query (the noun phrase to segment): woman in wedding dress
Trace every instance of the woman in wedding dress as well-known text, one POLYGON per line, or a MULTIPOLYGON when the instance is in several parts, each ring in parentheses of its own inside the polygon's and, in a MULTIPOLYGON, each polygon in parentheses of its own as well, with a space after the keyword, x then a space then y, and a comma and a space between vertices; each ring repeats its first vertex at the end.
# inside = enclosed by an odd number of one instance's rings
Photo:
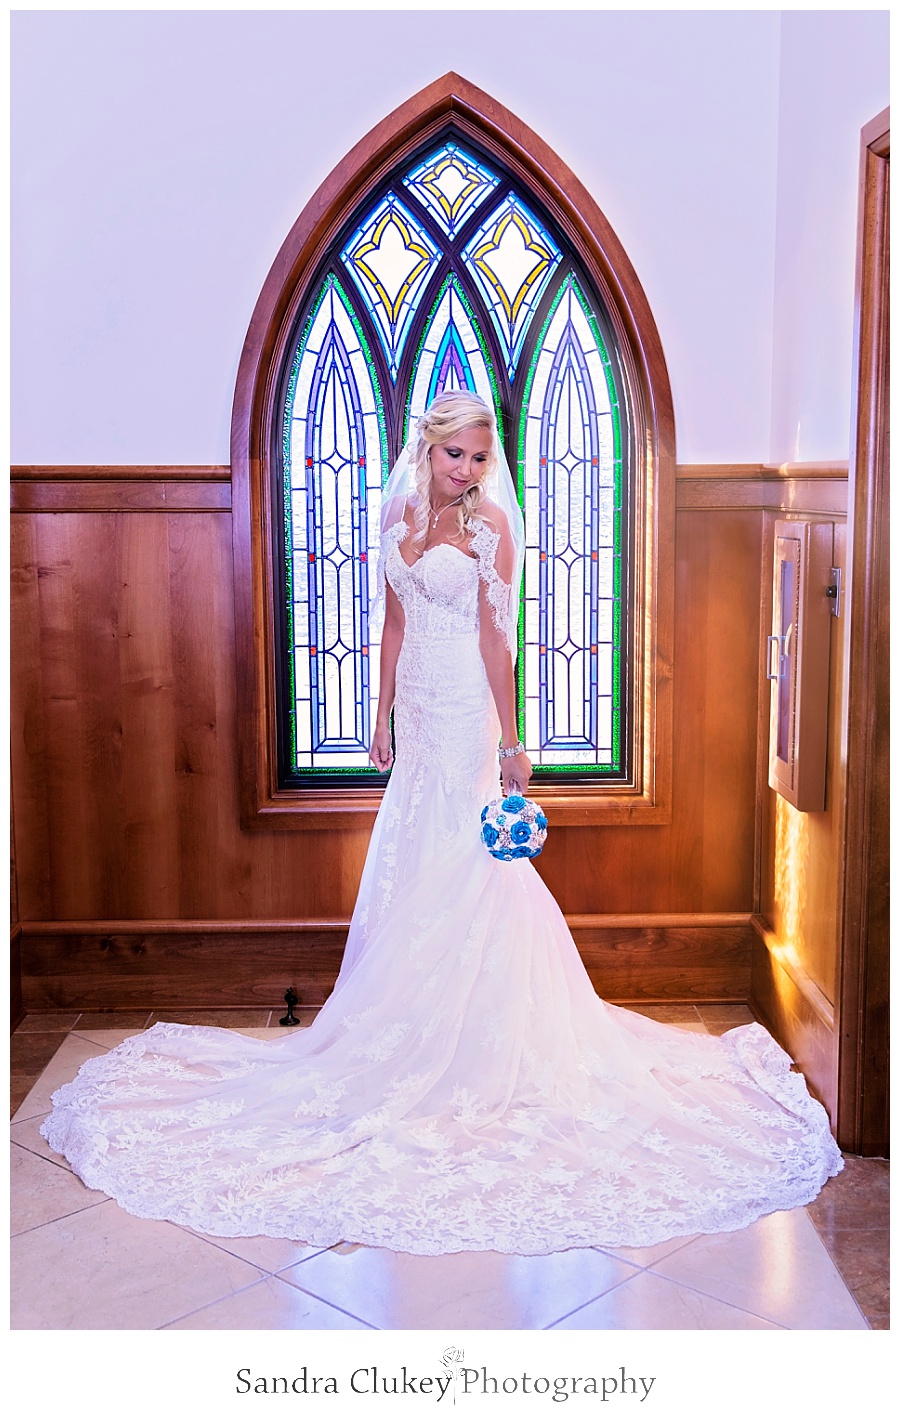
POLYGON ((714 1037, 690 1033, 601 1002, 592 988, 561 912, 528 859, 497 862, 479 840, 481 809, 503 787, 526 787, 532 767, 518 742, 513 679, 514 623, 522 556, 521 519, 491 410, 475 395, 460 392, 438 396, 385 489, 380 568, 384 617, 381 690, 371 759, 391 775, 375 825, 337 987, 310 1027, 266 1043, 221 1029, 161 1023, 82 1066, 76 1080, 57 1091, 41 1133, 85 1181, 137 1216, 165 1219, 219 1236, 269 1235, 325 1246, 344 1240, 419 1254, 472 1250, 533 1254, 586 1245, 646 1245, 680 1235, 736 1230, 768 1212, 807 1203, 843 1164, 824 1113, 773 1038, 757 1023, 714 1037), (392 763, 390 713, 397 745, 392 763))

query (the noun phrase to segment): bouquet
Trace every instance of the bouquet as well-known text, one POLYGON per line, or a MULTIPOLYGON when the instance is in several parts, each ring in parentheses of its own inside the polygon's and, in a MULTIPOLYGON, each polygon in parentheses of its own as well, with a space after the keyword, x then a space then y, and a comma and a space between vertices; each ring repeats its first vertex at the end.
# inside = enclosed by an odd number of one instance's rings
POLYGON ((501 861, 535 857, 540 853, 547 836, 548 820, 538 804, 518 793, 512 793, 485 806, 481 814, 481 839, 490 854, 501 861))

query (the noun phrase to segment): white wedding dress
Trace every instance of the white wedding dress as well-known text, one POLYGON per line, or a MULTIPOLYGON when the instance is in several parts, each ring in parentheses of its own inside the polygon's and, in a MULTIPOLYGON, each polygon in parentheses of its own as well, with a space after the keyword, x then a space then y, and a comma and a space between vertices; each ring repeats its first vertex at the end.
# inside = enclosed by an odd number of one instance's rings
POLYGON ((270 1235, 325 1246, 344 1240, 420 1254, 482 1249, 530 1255, 585 1245, 645 1245, 688 1233, 735 1230, 765 1213, 807 1203, 843 1164, 823 1111, 769 1033, 755 1023, 716 1037, 688 1033, 601 1002, 591 986, 561 912, 529 861, 495 862, 479 841, 480 810, 497 792, 498 724, 479 647, 479 616, 503 617, 507 590, 493 568, 498 536, 482 522, 467 553, 439 544, 409 568, 401 557, 402 522, 385 534, 384 566, 406 614, 395 707, 397 758, 375 826, 337 988, 310 1027, 267 1043, 222 1029, 159 1024, 82 1067, 76 1080, 57 1091, 41 1133, 90 1187, 104 1191, 135 1216, 165 1219, 219 1236, 270 1235))

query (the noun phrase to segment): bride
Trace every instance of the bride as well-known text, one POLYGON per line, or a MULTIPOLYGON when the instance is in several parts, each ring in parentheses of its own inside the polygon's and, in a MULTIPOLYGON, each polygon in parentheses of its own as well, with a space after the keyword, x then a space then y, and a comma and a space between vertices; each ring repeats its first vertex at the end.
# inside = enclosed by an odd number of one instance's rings
POLYGON ((140 1217, 167 1219, 216 1236, 270 1235, 327 1247, 343 1240, 420 1254, 475 1250, 533 1254, 586 1245, 646 1245, 679 1235, 735 1230, 766 1213, 805 1204, 843 1164, 823 1111, 772 1037, 757 1023, 714 1037, 695 1035, 604 1003, 596 996, 558 906, 527 859, 499 863, 479 843, 480 813, 498 788, 526 787, 532 768, 517 735, 513 667, 523 526, 491 411, 476 395, 458 392, 437 396, 385 489, 379 576, 384 617, 380 693, 371 760, 391 775, 372 836, 337 987, 309 1028, 267 1043, 221 1029, 161 1023, 82 1066, 76 1080, 57 1091, 41 1133, 86 1182, 140 1217))

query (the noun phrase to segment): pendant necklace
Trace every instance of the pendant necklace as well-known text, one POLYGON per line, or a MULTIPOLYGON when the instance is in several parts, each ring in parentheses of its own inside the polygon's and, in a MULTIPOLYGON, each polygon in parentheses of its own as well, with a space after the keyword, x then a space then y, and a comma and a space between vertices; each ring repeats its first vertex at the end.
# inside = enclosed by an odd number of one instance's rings
POLYGON ((465 495, 461 495, 449 504, 440 509, 432 514, 432 529, 436 529, 439 517, 448 508, 460 503, 465 495))

